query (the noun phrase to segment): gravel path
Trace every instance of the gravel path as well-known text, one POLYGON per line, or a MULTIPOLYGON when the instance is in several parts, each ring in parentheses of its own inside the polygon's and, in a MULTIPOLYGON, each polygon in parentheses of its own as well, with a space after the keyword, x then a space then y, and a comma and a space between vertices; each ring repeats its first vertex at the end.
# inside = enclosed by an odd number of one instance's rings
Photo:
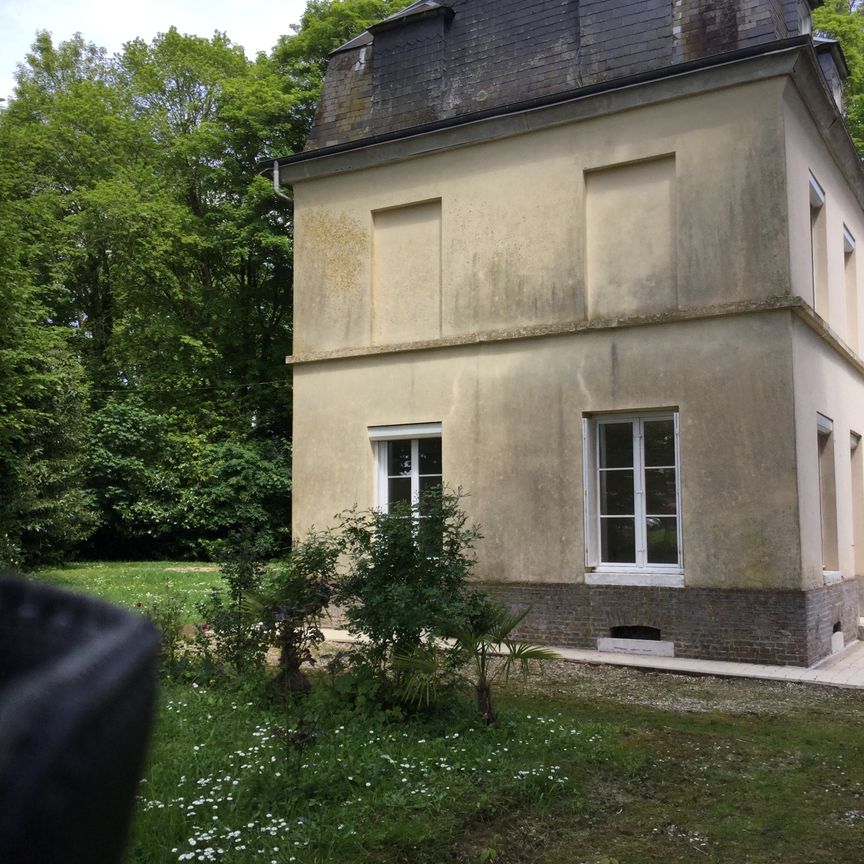
POLYGON ((514 685, 525 693, 568 695, 584 698, 594 698, 679 712, 703 712, 716 711, 731 714, 751 714, 771 716, 806 710, 823 710, 827 713, 842 713, 852 723, 864 723, 864 692, 804 684, 727 678, 704 675, 696 676, 581 663, 569 661, 552 661, 544 664, 542 672, 524 683, 519 682, 514 685))

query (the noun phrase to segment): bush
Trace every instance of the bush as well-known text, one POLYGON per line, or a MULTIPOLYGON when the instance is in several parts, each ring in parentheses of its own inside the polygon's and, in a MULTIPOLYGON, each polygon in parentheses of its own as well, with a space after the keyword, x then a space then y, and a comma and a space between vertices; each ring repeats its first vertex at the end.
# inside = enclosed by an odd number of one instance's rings
POLYGON ((249 531, 235 534, 221 545, 220 566, 227 589, 213 589, 208 599, 198 604, 197 609, 204 622, 199 626, 196 641, 201 659, 212 673, 241 676, 263 668, 270 635, 267 625, 255 612, 255 597, 260 594, 265 571, 262 559, 262 547, 249 531))
POLYGON ((474 611, 463 621, 442 621, 440 632, 447 642, 420 646, 410 655, 395 655, 393 664, 407 674, 404 684, 406 696, 418 704, 429 704, 443 685, 458 678, 474 687, 478 711, 489 726, 498 720, 492 694, 492 684, 506 679, 516 670, 526 679, 533 664, 539 661, 557 659, 559 655, 547 648, 515 641, 512 634, 531 609, 515 612, 487 595, 477 602, 474 611))
POLYGON ((435 641, 441 621, 463 621, 475 600, 467 581, 475 561, 473 546, 481 536, 477 526, 471 525, 460 505, 460 492, 454 493, 428 493, 416 507, 397 506, 389 513, 372 510, 361 512, 352 510, 342 514, 337 531, 346 569, 340 580, 334 598, 344 609, 349 631, 365 640, 358 648, 357 655, 380 675, 386 676, 393 656, 412 654, 422 643, 435 641))
POLYGON ((163 593, 145 606, 136 605, 142 613, 159 629, 161 641, 160 663, 163 674, 171 676, 178 672, 182 665, 185 657, 183 627, 185 605, 188 599, 188 592, 177 590, 171 582, 167 582, 163 593))
POLYGON ((223 431, 195 431, 182 416, 158 413, 136 393, 111 398, 91 416, 87 478, 99 509, 101 526, 83 551, 97 557, 140 556, 219 557, 223 537, 252 532, 268 557, 290 547, 290 535, 284 526, 290 523, 290 453, 288 445, 279 441, 257 441, 223 431))
POLYGON ((319 624, 330 600, 334 585, 339 545, 331 535, 312 533, 303 543, 296 544, 288 558, 275 566, 260 595, 262 612, 272 639, 279 651, 279 683, 281 691, 308 692, 311 684, 301 670, 303 662, 314 662, 312 649, 324 639, 319 624))

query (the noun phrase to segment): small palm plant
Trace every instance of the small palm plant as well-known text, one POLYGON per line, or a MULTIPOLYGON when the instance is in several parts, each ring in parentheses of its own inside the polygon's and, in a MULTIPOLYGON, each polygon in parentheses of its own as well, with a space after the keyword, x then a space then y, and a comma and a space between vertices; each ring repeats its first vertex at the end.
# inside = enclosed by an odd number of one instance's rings
POLYGON ((475 691, 478 710, 488 725, 496 723, 497 715, 492 695, 492 685, 501 680, 507 681, 515 671, 527 678, 535 661, 559 659, 559 655, 550 649, 516 641, 512 638, 513 632, 529 612, 531 608, 516 612, 490 598, 482 598, 476 605, 476 610, 462 622, 447 622, 437 629, 442 639, 437 643, 428 643, 409 655, 396 655, 393 666, 405 674, 404 692, 407 699, 420 705, 429 704, 434 700, 442 683, 454 678, 471 685, 475 691))

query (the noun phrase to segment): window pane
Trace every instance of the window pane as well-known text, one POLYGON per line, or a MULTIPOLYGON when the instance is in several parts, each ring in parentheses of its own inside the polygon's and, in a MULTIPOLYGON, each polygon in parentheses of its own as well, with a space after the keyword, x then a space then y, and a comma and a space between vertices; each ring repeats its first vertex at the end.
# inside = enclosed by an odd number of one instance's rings
POLYGON ((440 476, 436 477, 428 476, 430 477, 419 477, 419 492, 421 496, 432 491, 437 491, 440 496, 442 485, 442 481, 440 476))
POLYGON ((649 564, 678 564, 678 556, 677 520, 673 517, 647 517, 646 522, 647 546, 647 560, 649 564))
POLYGON ((418 443, 419 451, 419 473, 426 475, 442 474, 442 444, 440 438, 428 438, 426 439, 419 439, 418 443))
POLYGON ((674 422, 672 418, 660 420, 644 421, 644 438, 645 466, 675 466, 674 422))
POLYGON ((389 476, 409 475, 411 470, 411 440, 398 440, 388 442, 388 457, 387 472, 389 476))
POLYGON ((635 520, 631 518, 604 518, 600 519, 601 535, 601 560, 605 563, 635 563, 635 520))
POLYGON ((624 423, 602 423, 599 427, 600 455, 600 468, 619 467, 633 467, 633 438, 632 423, 626 422, 624 423))
POLYGON ((392 478, 388 480, 388 493, 389 509, 392 509, 397 504, 402 503, 411 504, 411 481, 410 477, 400 478, 392 478))
POLYGON ((419 511, 421 516, 427 516, 429 507, 424 507, 424 502, 428 504, 431 503, 434 509, 433 512, 438 511, 434 506, 434 502, 429 501, 432 496, 440 502, 441 497, 442 483, 440 477, 421 477, 419 481, 419 486, 420 502, 419 511))
POLYGON ((632 470, 600 471, 600 512, 604 515, 634 515, 634 487, 632 470))
POLYGON ((645 469, 646 514, 673 514, 677 513, 676 500, 676 484, 675 479, 676 475, 675 469, 645 469))

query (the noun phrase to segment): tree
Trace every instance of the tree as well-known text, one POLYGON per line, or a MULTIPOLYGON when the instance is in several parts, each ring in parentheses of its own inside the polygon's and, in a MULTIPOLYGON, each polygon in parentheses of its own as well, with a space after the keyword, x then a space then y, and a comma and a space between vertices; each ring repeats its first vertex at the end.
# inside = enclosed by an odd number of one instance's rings
MULTIPOLYGON (((37 374, 53 382, 28 409, 37 418, 15 441, 41 465, 48 458, 79 459, 82 447, 89 451, 87 483, 100 508, 99 530, 88 550, 99 555, 122 549, 194 552, 244 518, 268 537, 274 549, 282 543, 290 506, 290 373, 283 360, 291 350, 293 210, 258 173, 260 161, 299 151, 306 139, 327 51, 401 5, 390 0, 312 1, 295 36, 282 41, 273 58, 261 54, 252 62, 224 33, 201 39, 170 29, 149 43, 136 38, 115 58, 78 35, 56 46, 48 33, 40 33, 18 72, 16 94, 0 117, 4 163, 3 216, 12 226, 0 243, 14 246, 2 263, 9 319, 30 322, 4 345, 8 392, 23 393, 37 374), (38 431, 50 432, 59 449, 30 437, 38 431), (27 363, 19 358, 26 343, 33 351, 27 363)), ((16 488, 45 503, 83 473, 79 462, 57 463, 51 472, 31 470, 16 488)), ((79 539, 87 522, 83 519, 63 532, 79 539)), ((33 521, 35 536, 47 536, 47 518, 33 521)), ((73 510, 83 515, 86 495, 73 510)))
POLYGON ((283 359, 290 351, 291 269, 290 212, 257 173, 257 159, 292 146, 298 136, 290 115, 291 99, 266 57, 252 63, 225 37, 185 37, 172 30, 146 45, 138 39, 115 60, 78 37, 56 47, 41 33, 19 76, 17 96, 2 117, 20 182, 11 195, 27 229, 23 267, 53 326, 66 330, 90 381, 91 485, 104 511, 96 541, 107 551, 129 545, 195 549, 250 507, 260 528, 262 508, 271 508, 271 520, 263 527, 274 540, 288 510, 287 443, 290 437, 290 379, 283 359), (242 493, 230 507, 222 500, 234 484, 232 471, 243 479, 242 493))
POLYGON ((7 143, 9 134, 0 117, 0 317, 4 323, 0 333, 0 564, 26 566, 60 559, 90 532, 96 516, 83 486, 81 469, 85 383, 74 354, 69 349, 69 335, 49 323, 46 309, 30 281, 24 264, 25 250, 20 215, 10 195, 20 177, 7 143))
POLYGON ((288 451, 273 440, 234 440, 212 441, 204 434, 188 429, 183 416, 156 412, 146 407, 136 393, 115 396, 91 415, 87 474, 102 516, 99 530, 87 549, 102 555, 169 556, 212 556, 219 539, 243 530, 255 533, 260 554, 275 554, 289 545, 290 464, 288 451))

